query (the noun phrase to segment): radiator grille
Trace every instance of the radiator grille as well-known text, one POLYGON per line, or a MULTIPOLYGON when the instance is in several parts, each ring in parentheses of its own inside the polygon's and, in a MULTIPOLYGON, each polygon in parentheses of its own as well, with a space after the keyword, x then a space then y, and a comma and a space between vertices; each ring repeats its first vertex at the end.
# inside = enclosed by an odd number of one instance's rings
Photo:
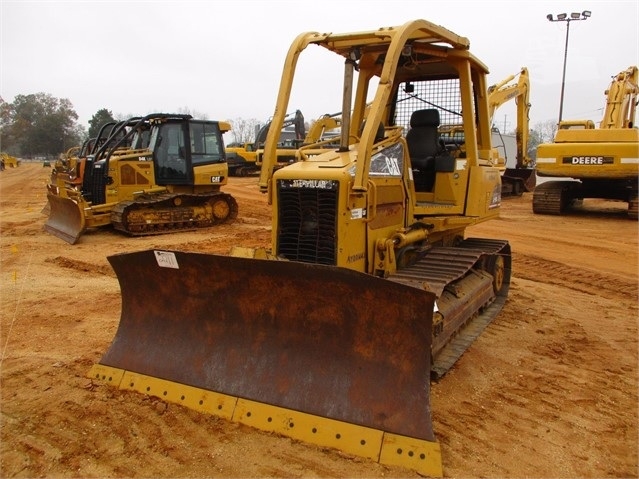
POLYGON ((94 205, 104 204, 106 201, 106 190, 107 180, 105 177, 105 161, 103 160, 96 161, 91 155, 86 160, 81 193, 84 199, 94 205))
POLYGON ((104 171, 106 163, 104 161, 100 161, 95 163, 92 174, 91 199, 92 204, 99 205, 106 203, 106 190, 107 180, 105 176, 105 171, 104 171))
POLYGON ((277 184, 278 212, 277 254, 290 260, 317 264, 336 265, 338 182, 330 180, 279 180, 277 184))

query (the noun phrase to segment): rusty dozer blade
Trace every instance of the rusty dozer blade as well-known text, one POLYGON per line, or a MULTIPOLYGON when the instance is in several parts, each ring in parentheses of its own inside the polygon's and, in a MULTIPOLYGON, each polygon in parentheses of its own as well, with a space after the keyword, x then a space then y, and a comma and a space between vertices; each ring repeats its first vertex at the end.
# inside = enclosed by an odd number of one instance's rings
POLYGON ((119 328, 110 348, 88 375, 126 389, 131 389, 304 441, 335 448, 387 464, 401 465, 434 476, 442 475, 439 445, 434 438, 430 408, 430 360, 432 316, 435 297, 432 293, 342 268, 283 261, 169 251, 151 250, 108 257, 121 285, 122 311, 119 328))
POLYGON ((83 209, 77 202, 70 198, 48 193, 49 215, 44 227, 46 231, 63 240, 71 244, 75 244, 85 229, 85 218, 83 209))

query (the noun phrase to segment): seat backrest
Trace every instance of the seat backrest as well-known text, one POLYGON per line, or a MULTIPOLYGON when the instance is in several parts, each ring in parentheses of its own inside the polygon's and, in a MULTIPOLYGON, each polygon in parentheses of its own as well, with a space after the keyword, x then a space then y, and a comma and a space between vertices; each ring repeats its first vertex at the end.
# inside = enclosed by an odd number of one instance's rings
POLYGON ((424 109, 414 111, 411 116, 410 123, 410 129, 406 135, 406 139, 413 166, 419 168, 421 163, 425 163, 427 159, 435 156, 439 150, 438 136, 439 118, 439 111, 435 109, 424 109))

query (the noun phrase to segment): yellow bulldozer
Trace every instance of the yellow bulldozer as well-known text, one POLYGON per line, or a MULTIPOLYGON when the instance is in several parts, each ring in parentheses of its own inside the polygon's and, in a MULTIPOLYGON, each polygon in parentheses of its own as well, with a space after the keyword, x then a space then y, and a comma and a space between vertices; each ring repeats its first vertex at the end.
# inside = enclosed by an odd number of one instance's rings
POLYGON ((7 153, 1 151, 0 156, 0 167, 3 171, 6 168, 16 168, 20 165, 20 161, 16 157, 12 156, 7 153))
MULTIPOLYGON (((76 146, 69 149, 56 160, 52 169, 47 189, 48 200, 41 213, 47 216, 51 215, 51 204, 50 195, 76 198, 82 192, 84 173, 88 157, 90 163, 95 163, 104 158, 114 144, 127 135, 126 125, 134 125, 139 118, 120 122, 112 121, 102 125, 96 137, 85 140, 81 146, 76 146)), ((64 221, 71 221, 75 216, 73 207, 70 218, 53 218, 53 221, 58 221, 63 228, 64 221)), ((132 148, 131 141, 122 143, 119 149, 132 148)), ((138 141, 142 136, 136 136, 134 141, 138 141)), ((76 218, 73 222, 82 221, 76 218)), ((57 200, 55 204, 61 204, 57 200)))
POLYGON ((193 119, 190 115, 152 114, 123 123, 108 137, 118 139, 113 143, 108 140, 100 150, 85 159, 81 189, 75 183, 67 183, 63 189, 49 185, 48 197, 50 212, 44 228, 49 232, 73 245, 87 229, 109 225, 127 234, 136 236, 168 233, 212 226, 237 217, 238 208, 235 199, 230 195, 222 192, 221 188, 229 179, 222 134, 230 129, 228 123, 193 119))
POLYGON ((498 217, 501 203, 501 171, 492 144, 486 79, 489 69, 469 51, 469 39, 425 20, 412 20, 400 26, 353 33, 301 33, 293 42, 286 57, 271 128, 267 136, 258 184, 273 207, 271 248, 252 250, 238 245, 229 256, 156 249, 109 256, 121 286, 122 310, 118 331, 108 351, 88 374, 90 378, 127 390, 132 390, 261 429, 437 477, 443 474, 441 452, 431 423, 430 380, 445 375, 501 310, 508 294, 511 272, 510 244, 505 240, 465 237, 467 227, 498 217), (293 88, 298 58, 309 46, 335 61, 343 73, 336 76, 343 93, 339 143, 277 169, 278 140, 293 88), (462 119, 464 144, 444 149, 437 130, 441 123, 457 122, 462 119))
POLYGON ((536 167, 539 177, 550 177, 534 190, 532 208, 534 213, 561 215, 568 212, 588 197, 628 202, 627 217, 637 220, 639 211, 638 192, 639 166, 639 131, 635 125, 636 110, 639 92, 638 66, 631 66, 613 77, 611 84, 605 92, 606 104, 603 117, 597 129, 592 120, 569 120, 560 122, 553 142, 539 145, 537 151, 536 167))
MULTIPOLYGON (((266 124, 261 127, 257 133, 255 141, 251 143, 237 144, 226 148, 230 176, 248 176, 259 172, 261 168, 264 144, 272 123, 270 119, 266 124)), ((296 161, 296 150, 303 142, 305 131, 304 117, 299 109, 287 115, 280 129, 280 136, 278 141, 277 160, 278 165, 282 166, 296 161), (286 127, 295 127, 292 133, 286 131, 286 127)))
MULTIPOLYGON (((51 179, 48 187, 48 191, 55 194, 64 194, 66 188, 71 186, 78 187, 82 184, 86 157, 92 156, 92 161, 96 161, 103 157, 115 143, 121 139, 127 132, 124 127, 128 124, 131 125, 135 124, 139 118, 133 118, 129 120, 120 122, 112 121, 104 123, 101 127, 96 137, 85 140, 81 146, 72 147, 55 162, 51 174, 51 179)), ((131 145, 125 143, 120 146, 126 148, 131 147, 131 145)))

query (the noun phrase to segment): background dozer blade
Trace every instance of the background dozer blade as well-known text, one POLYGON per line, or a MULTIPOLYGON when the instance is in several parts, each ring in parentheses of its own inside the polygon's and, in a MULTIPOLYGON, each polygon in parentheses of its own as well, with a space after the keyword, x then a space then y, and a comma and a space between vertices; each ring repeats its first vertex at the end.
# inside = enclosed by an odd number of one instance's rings
MULTIPOLYGON (((122 315, 113 344, 92 372, 98 379, 103 368, 123 379, 118 387, 150 393, 150 388, 135 388, 135 378, 158 378, 165 384, 186 386, 178 401, 189 402, 185 395, 209 390, 239 399, 232 419, 248 419, 252 412, 239 404, 247 400, 285 410, 284 428, 247 423, 320 444, 312 436, 319 435, 318 426, 309 427, 307 436, 299 431, 292 435, 293 423, 304 426, 293 419, 295 411, 380 432, 380 443, 372 454, 359 454, 390 464, 400 464, 420 470, 404 461, 425 460, 429 466, 420 468, 427 474, 441 475, 441 461, 432 428, 430 409, 430 365, 431 325, 435 295, 415 288, 341 268, 282 261, 253 259, 192 253, 151 250, 108 257, 121 285, 122 315), (413 455, 412 444, 421 453, 413 455), (385 453, 383 442, 392 450, 385 453)), ((263 424, 272 422, 270 412, 263 424)), ((356 448, 367 441, 358 439, 356 448)), ((339 442, 329 445, 341 449, 339 442)), ((155 392, 160 398, 168 393, 155 392)))
POLYGON ((46 231, 71 244, 75 244, 85 228, 85 221, 84 212, 78 203, 67 197, 63 197, 49 193, 48 192, 49 216, 44 226, 46 231))

